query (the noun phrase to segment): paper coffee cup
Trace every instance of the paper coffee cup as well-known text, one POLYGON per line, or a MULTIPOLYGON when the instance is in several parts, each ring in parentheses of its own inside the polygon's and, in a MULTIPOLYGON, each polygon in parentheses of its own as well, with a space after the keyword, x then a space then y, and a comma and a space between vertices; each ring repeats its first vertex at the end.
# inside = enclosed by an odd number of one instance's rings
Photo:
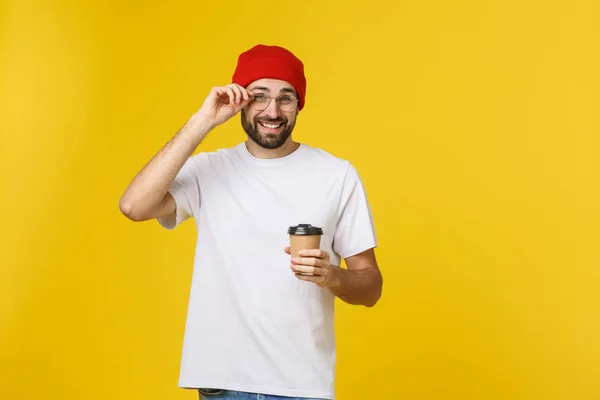
MULTIPOLYGON (((309 224, 300 224, 298 225, 289 227, 288 232, 290 240, 290 252, 292 257, 298 257, 298 252, 301 250, 316 249, 320 249, 321 236, 324 234, 322 228, 316 227, 309 224)), ((311 275, 313 274, 303 273, 305 275, 311 275)))

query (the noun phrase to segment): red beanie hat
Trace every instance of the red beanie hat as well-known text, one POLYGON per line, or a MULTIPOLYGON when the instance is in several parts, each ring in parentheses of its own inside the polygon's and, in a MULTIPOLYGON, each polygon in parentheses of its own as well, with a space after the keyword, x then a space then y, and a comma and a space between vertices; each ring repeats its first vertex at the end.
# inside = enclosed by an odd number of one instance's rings
POLYGON ((259 44, 244 52, 239 56, 237 65, 232 78, 232 83, 236 83, 243 87, 247 87, 251 82, 264 78, 279 79, 290 83, 295 89, 299 98, 299 111, 303 108, 305 100, 306 88, 306 81, 303 63, 292 53, 287 49, 277 46, 270 46, 259 44))

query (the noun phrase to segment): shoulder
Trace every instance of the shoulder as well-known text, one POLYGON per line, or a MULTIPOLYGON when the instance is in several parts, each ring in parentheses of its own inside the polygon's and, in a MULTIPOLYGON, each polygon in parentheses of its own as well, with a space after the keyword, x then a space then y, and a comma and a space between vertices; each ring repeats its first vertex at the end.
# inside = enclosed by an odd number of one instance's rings
POLYGON ((310 146, 311 145, 302 144, 305 148, 305 157, 317 168, 324 173, 331 173, 337 175, 338 178, 343 178, 349 175, 358 175, 357 170, 350 160, 349 160, 324 149, 310 146))
POLYGON ((200 162, 211 160, 216 160, 226 158, 230 158, 237 155, 239 145, 234 146, 226 148, 220 148, 212 151, 208 151, 200 152, 191 156, 190 158, 194 159, 200 162))
POLYGON ((316 163, 321 167, 325 166, 332 167, 340 169, 345 169, 350 167, 352 162, 331 152, 321 148, 315 147, 305 144, 303 144, 305 151, 305 157, 316 163))
POLYGON ((222 148, 211 151, 200 152, 189 157, 185 163, 196 169, 206 170, 208 168, 219 168, 219 167, 234 161, 239 157, 237 145, 236 147, 222 148))

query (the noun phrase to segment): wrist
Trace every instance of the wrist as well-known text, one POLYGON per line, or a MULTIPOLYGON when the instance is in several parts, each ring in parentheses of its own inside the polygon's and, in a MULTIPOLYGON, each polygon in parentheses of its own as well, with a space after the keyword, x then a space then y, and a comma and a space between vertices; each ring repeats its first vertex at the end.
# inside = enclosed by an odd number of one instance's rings
POLYGON ((210 119, 201 114, 197 113, 191 117, 185 125, 185 130, 191 135, 192 135, 200 140, 210 132, 214 127, 210 119))
POLYGON ((342 276, 343 272, 341 268, 335 266, 331 266, 331 272, 330 281, 328 286, 330 290, 334 291, 338 289, 342 286, 342 276))

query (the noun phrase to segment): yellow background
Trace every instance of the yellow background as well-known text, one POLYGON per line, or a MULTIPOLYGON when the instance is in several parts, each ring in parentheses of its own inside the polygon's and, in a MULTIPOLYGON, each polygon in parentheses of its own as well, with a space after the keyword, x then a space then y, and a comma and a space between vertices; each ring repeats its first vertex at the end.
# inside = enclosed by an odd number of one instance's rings
MULTIPOLYGON (((6 0, 0 4, 1 154, 0 399, 196 399, 196 394, 176 387, 196 231, 190 222, 170 233, 153 222, 135 224, 119 214, 118 201, 128 182, 200 106, 211 86, 229 83, 238 54, 257 43, 280 44, 293 50, 307 64, 307 105, 299 117, 294 138, 351 160, 361 173, 372 205, 380 244, 377 254, 385 279, 383 300, 372 310, 338 303, 338 399, 485 400, 600 400, 600 288, 599 213, 600 8, 597 1, 370 1, 351 4, 342 1, 104 2, 6 0)), ((198 151, 234 145, 245 139, 238 117, 213 131, 198 151)))

